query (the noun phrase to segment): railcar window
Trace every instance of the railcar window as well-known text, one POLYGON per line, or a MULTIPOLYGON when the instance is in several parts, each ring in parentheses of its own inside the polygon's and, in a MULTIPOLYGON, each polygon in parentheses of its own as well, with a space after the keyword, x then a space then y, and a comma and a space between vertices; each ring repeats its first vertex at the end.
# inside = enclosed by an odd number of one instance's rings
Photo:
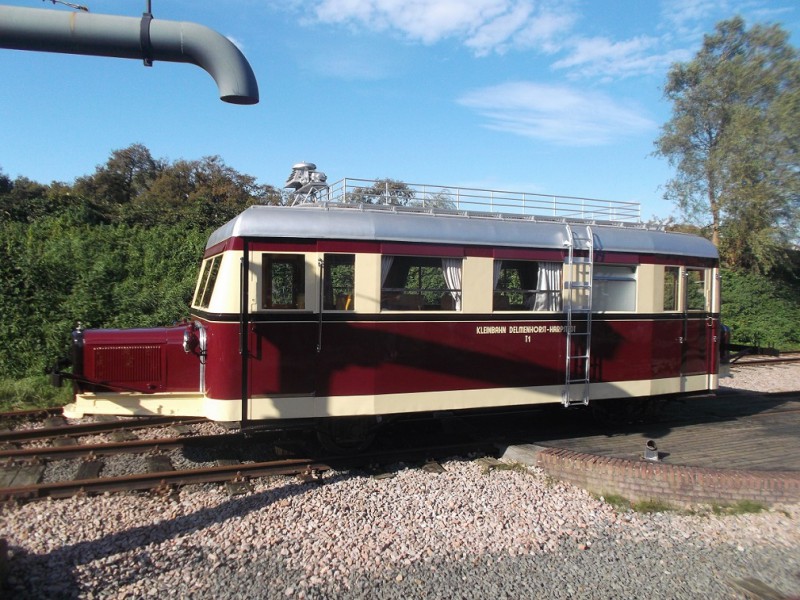
POLYGON ((195 294, 192 304, 196 306, 198 305, 204 293, 210 271, 210 260, 206 260, 203 264, 198 285, 195 294))
POLYGON ((664 274, 664 294, 663 309, 665 312, 676 311, 679 309, 678 302, 679 295, 680 267, 665 267, 664 274))
POLYGON ((494 284, 493 311, 519 311, 523 310, 552 311, 561 310, 561 277, 562 267, 561 263, 508 260, 495 260, 494 265, 494 284))
POLYGON ((462 258, 446 258, 399 256, 382 256, 382 275, 381 308, 391 310, 461 310, 461 280, 462 258))
POLYGON ((305 309, 305 257, 301 254, 263 254, 262 258, 263 270, 263 290, 262 307, 268 309, 305 309))
POLYGON ((211 259, 206 260, 201 275, 200 281, 192 304, 201 308, 208 308, 219 271, 222 255, 219 255, 211 259))
POLYGON ((355 254, 324 254, 324 310, 354 310, 354 290, 355 254))
POLYGON ((593 275, 593 287, 592 304, 593 310, 600 312, 611 311, 625 311, 630 312, 635 311, 636 301, 636 266, 625 266, 595 265, 593 275))
POLYGON ((686 274, 686 306, 687 311, 705 311, 707 304, 706 269, 687 269, 686 274))

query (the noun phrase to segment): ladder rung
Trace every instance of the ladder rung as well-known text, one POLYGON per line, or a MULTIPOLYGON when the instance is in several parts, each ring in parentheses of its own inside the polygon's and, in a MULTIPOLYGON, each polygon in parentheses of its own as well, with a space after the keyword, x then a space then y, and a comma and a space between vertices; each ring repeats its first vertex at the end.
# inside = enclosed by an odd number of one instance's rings
POLYGON ((576 359, 583 360, 587 360, 591 357, 590 356, 587 352, 587 354, 573 355, 568 355, 567 358, 569 360, 576 359))

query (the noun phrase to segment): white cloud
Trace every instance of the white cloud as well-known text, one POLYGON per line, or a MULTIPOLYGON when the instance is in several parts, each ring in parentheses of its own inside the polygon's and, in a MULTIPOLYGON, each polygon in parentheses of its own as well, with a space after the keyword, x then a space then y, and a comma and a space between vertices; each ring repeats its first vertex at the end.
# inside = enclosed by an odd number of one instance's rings
POLYGON ((652 130, 656 127, 655 123, 640 110, 622 104, 601 93, 575 89, 566 86, 542 84, 522 81, 507 83, 471 91, 460 98, 459 103, 475 111, 487 120, 486 128, 506 132, 564 146, 595 146, 608 144, 621 138, 652 130))
POLYGON ((658 49, 662 42, 657 38, 649 36, 641 36, 629 40, 617 42, 602 37, 588 38, 576 38, 570 42, 571 51, 566 57, 555 62, 552 68, 569 70, 570 76, 594 77, 602 79, 618 78, 664 71, 675 61, 684 60, 688 57, 686 51, 678 50, 662 52, 658 49))
POLYGON ((732 15, 736 13, 736 8, 731 7, 729 0, 662 0, 662 15, 666 28, 673 34, 683 38, 695 39, 701 37, 705 30, 708 20, 719 14, 728 14, 732 15))
POLYGON ((319 22, 364 27, 374 31, 396 33, 410 40, 433 44, 449 38, 459 39, 479 56, 494 52, 503 52, 513 45, 531 45, 549 43, 552 38, 572 26, 569 7, 562 2, 556 7, 549 6, 550 2, 535 2, 531 0, 318 0, 313 11, 319 22))

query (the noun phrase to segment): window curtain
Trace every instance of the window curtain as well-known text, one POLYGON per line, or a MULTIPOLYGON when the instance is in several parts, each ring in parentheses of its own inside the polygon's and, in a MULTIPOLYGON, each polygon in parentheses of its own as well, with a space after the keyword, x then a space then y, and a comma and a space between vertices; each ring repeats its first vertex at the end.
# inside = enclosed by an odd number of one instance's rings
POLYGON ((495 260, 493 267, 493 289, 497 291, 497 287, 502 271, 502 260, 495 260))
POLYGON ((462 259, 443 258, 442 263, 443 275, 448 287, 449 292, 453 298, 455 303, 455 311, 461 310, 461 292, 462 280, 461 271, 462 259))
POLYGON ((561 279, 562 263, 542 262, 539 264, 536 299, 533 306, 533 310, 538 311, 557 311, 561 310, 561 296, 558 292, 561 288, 561 279))
POLYGON ((381 289, 385 288, 385 284, 390 271, 394 260, 394 256, 389 256, 383 255, 381 258, 381 289))

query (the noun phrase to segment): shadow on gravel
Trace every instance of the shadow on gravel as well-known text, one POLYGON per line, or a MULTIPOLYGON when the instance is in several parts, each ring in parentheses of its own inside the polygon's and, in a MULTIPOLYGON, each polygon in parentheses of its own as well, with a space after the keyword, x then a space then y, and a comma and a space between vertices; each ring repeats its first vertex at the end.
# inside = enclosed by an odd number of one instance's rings
MULTIPOLYGON (((301 495, 318 484, 294 480, 281 487, 234 498, 215 506, 198 510, 189 514, 155 524, 131 528, 96 539, 64 546, 44 555, 35 555, 13 546, 9 549, 13 554, 8 565, 9 574, 17 583, 2 592, 10 591, 14 594, 0 596, 19 599, 48 598, 68 599, 86 597, 86 591, 80 589, 77 569, 83 567, 91 572, 93 562, 100 561, 97 574, 107 579, 112 572, 115 589, 173 570, 176 565, 152 562, 147 547, 185 536, 236 517, 241 517, 285 499, 301 495), (131 567, 130 557, 120 556, 124 553, 132 553, 137 564, 131 567)), ((181 570, 208 569, 210 548, 181 547, 181 570)), ((338 482, 355 475, 337 474, 325 480, 326 484, 338 482)))

